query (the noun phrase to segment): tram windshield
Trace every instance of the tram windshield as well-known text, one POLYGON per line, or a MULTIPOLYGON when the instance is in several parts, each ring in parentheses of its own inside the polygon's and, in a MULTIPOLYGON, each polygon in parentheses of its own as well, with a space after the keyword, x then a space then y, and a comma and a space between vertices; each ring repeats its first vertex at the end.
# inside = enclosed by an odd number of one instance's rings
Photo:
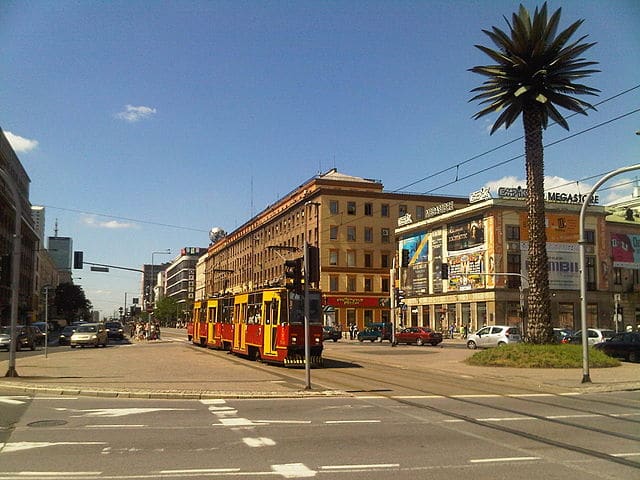
MULTIPOLYGON (((289 319, 290 324, 304 324, 304 295, 291 291, 293 292, 289 292, 289 319)), ((309 324, 321 324, 321 297, 319 292, 311 292, 309 295, 309 324)))

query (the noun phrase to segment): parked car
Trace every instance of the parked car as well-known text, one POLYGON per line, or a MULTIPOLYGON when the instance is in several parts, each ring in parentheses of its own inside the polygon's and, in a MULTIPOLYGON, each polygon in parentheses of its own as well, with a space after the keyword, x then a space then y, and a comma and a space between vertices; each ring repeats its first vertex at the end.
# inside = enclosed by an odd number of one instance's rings
POLYGON ((392 341, 392 323, 373 323, 366 326, 364 330, 358 332, 357 339, 361 342, 367 340, 372 342, 376 341, 380 342, 384 340, 392 341))
POLYGON ((31 328, 33 328, 36 339, 36 345, 39 346, 44 346, 47 337, 43 330, 42 330, 37 326, 35 324, 31 324, 31 328))
POLYGON ((108 338, 113 339, 124 340, 124 328, 121 322, 117 321, 111 321, 105 323, 105 327, 107 330, 108 338))
MULTIPOLYGON (((39 343, 39 334, 41 334, 36 327, 17 325, 16 328, 16 335, 17 339, 16 350, 18 351, 24 348, 29 348, 33 351, 39 343)), ((10 326, 2 326, 0 332, 0 348, 4 348, 8 351, 10 349, 11 341, 11 330, 10 326)))
POLYGON ((342 338, 342 332, 341 328, 333 325, 327 325, 323 327, 323 341, 332 340, 335 342, 342 338))
POLYGON ((492 326, 487 326, 468 336, 467 343, 467 347, 471 349, 492 347, 521 342, 522 340, 521 332, 519 327, 500 325, 496 325, 492 326))
POLYGON ((72 325, 66 325, 62 330, 58 338, 58 344, 61 345, 69 345, 72 334, 74 333, 77 327, 72 325))
POLYGON ((83 347, 87 345, 93 345, 95 348, 101 345, 105 348, 108 343, 108 334, 104 325, 99 323, 87 323, 78 326, 76 330, 71 336, 70 343, 71 348, 74 348, 79 345, 79 346, 83 347))
POLYGON ((574 334, 573 330, 566 328, 553 328, 553 338, 555 343, 569 343, 571 338, 574 334))
POLYGON ((640 333, 636 332, 629 332, 625 333, 620 333, 616 334, 608 340, 594 345, 594 348, 602 351, 612 357, 620 358, 632 362, 636 362, 640 361, 640 333))
MULTIPOLYGON (((613 337, 617 333, 613 330, 609 329, 588 328, 588 345, 592 346, 598 343, 603 342, 613 337)), ((582 331, 578 330, 571 338, 570 343, 575 344, 582 344, 582 331)))
POLYGON ((401 330, 395 334, 395 344, 401 343, 421 345, 430 344, 435 346, 442 342, 443 338, 442 333, 434 331, 432 329, 425 327, 409 327, 401 330))

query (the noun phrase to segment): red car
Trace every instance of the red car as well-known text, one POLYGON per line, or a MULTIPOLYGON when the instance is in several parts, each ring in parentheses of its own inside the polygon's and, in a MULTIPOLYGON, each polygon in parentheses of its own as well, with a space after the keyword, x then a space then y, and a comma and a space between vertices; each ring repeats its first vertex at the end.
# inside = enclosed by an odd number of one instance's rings
POLYGON ((415 344, 418 345, 430 344, 434 346, 442 342, 443 338, 442 334, 426 327, 408 327, 410 328, 405 328, 395 334, 395 343, 415 344))

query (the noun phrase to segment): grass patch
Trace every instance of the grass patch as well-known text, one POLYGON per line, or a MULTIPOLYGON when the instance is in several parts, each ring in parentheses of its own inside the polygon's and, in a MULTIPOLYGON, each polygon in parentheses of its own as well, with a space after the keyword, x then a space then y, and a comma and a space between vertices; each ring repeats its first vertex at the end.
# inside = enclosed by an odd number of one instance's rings
MULTIPOLYGON (((524 368, 582 368, 582 345, 555 344, 549 345, 538 345, 521 343, 480 350, 467 359, 466 363, 477 366, 490 366, 524 368)), ((612 367, 619 366, 620 362, 616 359, 608 356, 601 351, 589 348, 589 366, 595 368, 612 367)))

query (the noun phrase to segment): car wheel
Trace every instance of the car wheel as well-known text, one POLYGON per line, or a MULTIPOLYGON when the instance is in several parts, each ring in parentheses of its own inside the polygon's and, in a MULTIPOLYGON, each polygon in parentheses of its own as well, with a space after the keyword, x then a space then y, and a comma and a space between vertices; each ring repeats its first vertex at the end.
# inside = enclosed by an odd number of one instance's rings
POLYGON ((438 345, 438 342, 434 342, 436 341, 432 342, 431 341, 431 345, 435 347, 436 346, 438 345))
POLYGON ((476 343, 472 340, 471 340, 467 342, 467 347, 472 350, 477 348, 477 347, 476 343))
POLYGON ((358 341, 362 343, 364 340, 365 339, 361 338, 357 340, 360 340, 358 341))
POLYGON ((497 343, 498 347, 506 345, 506 342, 501 341, 497 343))
POLYGON ((71 348, 76 348, 76 345, 70 345, 71 348))
POLYGON ((637 352, 630 352, 628 358, 629 362, 631 362, 635 363, 639 361, 639 357, 637 352))
POLYGON ((418 346, 422 346, 424 343, 422 338, 417 338, 416 343, 418 346))

